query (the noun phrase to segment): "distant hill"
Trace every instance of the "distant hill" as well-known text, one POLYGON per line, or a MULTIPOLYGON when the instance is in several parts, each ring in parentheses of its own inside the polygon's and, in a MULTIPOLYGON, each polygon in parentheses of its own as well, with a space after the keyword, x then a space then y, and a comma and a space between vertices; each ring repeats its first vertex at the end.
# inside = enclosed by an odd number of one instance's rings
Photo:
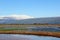
POLYGON ((17 19, 10 17, 5 17, 2 19, 0 19, 0 24, 31 24, 38 23, 42 24, 46 23, 51 24, 60 24, 60 17, 53 17, 41 18, 36 18, 24 19, 17 20, 17 19))

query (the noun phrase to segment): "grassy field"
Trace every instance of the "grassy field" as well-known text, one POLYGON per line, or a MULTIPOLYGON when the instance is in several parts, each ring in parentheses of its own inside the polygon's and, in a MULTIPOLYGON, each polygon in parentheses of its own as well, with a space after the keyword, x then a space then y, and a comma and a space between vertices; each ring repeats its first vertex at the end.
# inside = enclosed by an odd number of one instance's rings
POLYGON ((0 28, 0 31, 6 31, 9 30, 7 31, 18 30, 28 30, 25 28, 0 28))
POLYGON ((19 27, 17 28, 22 27, 60 27, 60 24, 54 24, 56 25, 48 24, 0 24, 0 27, 6 27, 4 28, 9 27, 19 27))

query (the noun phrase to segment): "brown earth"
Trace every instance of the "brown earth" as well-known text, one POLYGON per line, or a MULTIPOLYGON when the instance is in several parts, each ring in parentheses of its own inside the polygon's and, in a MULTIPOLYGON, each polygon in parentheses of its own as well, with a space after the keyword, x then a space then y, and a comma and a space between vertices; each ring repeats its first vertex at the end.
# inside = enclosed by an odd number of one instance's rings
POLYGON ((3 26, 3 28, 6 27, 4 28, 10 27, 8 28, 17 27, 19 28, 20 27, 42 27, 40 26, 45 27, 53 27, 51 26, 56 27, 60 27, 60 24, 0 24, 1 29, 3 26))
POLYGON ((31 31, 33 32, 25 31, 16 30, 12 31, 0 31, 0 34, 21 34, 32 35, 44 36, 47 36, 58 37, 60 38, 60 32, 44 32, 46 31, 35 32, 31 31))

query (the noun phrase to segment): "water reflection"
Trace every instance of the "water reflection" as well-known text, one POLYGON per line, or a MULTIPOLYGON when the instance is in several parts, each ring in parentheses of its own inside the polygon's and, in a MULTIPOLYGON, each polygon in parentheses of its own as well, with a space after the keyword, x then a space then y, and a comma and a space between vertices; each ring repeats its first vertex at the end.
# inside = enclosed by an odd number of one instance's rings
POLYGON ((60 32, 60 28, 58 27, 29 27, 28 30, 31 31, 43 31, 54 32, 60 32))
POLYGON ((24 35, 12 34, 0 34, 0 40, 60 40, 60 38, 52 37, 47 37, 41 36, 29 35, 24 35))

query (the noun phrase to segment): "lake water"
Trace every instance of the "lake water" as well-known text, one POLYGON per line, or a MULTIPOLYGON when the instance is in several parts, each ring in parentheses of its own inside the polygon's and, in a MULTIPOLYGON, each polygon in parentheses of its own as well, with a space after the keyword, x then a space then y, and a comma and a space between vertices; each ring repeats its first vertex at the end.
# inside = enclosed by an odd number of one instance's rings
POLYGON ((30 35, 25 35, 13 34, 0 34, 0 40, 60 40, 60 38, 53 37, 49 37, 45 36, 44 38, 44 36, 40 36, 30 35))

